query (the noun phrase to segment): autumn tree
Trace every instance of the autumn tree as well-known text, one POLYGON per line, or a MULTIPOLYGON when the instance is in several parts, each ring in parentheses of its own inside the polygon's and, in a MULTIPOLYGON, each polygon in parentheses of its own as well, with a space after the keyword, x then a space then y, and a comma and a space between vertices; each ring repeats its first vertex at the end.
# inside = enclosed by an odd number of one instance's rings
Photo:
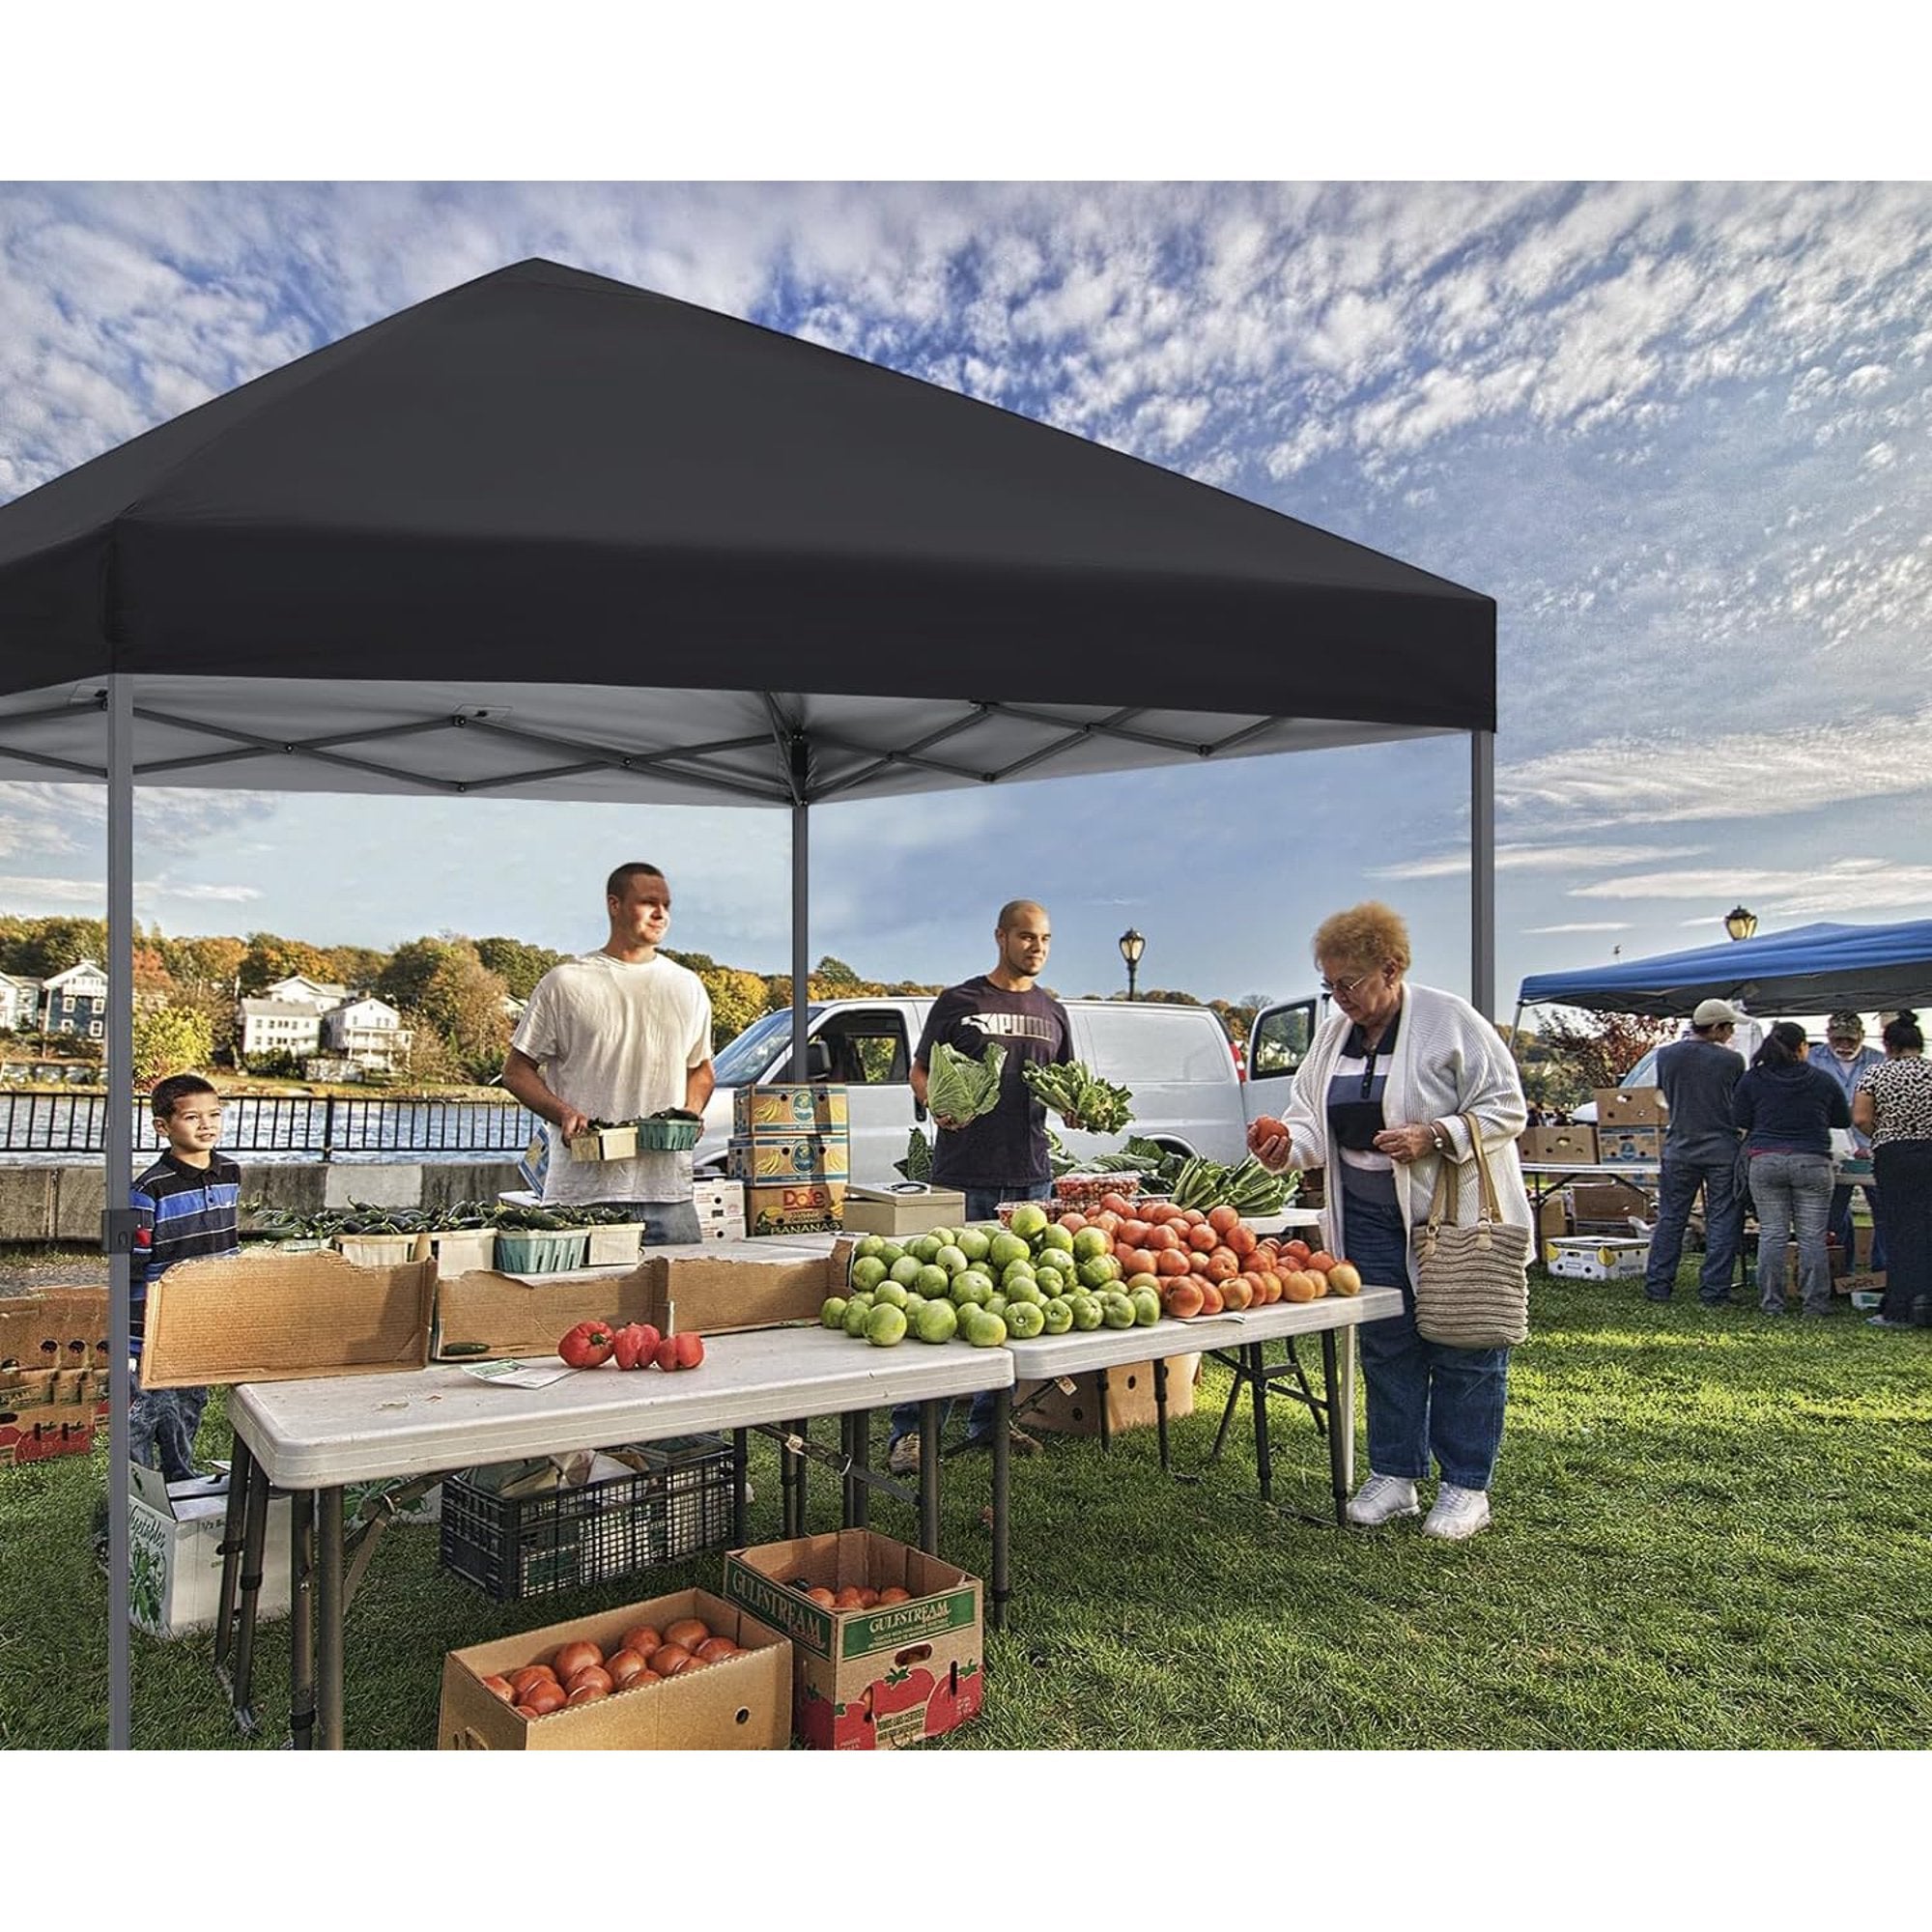
POLYGON ((527 1001, 540 978, 569 955, 510 937, 494 936, 475 941, 475 951, 482 964, 500 978, 512 997, 527 1001))
POLYGON ((246 950, 238 970, 242 995, 257 996, 268 986, 298 974, 320 980, 327 980, 327 959, 323 951, 306 942, 265 932, 248 935, 246 950))
POLYGON ((1617 1013, 1587 1014, 1559 1009, 1535 1037, 1541 1052, 1534 1058, 1520 1050, 1519 1065, 1524 1065, 1525 1095, 1539 1103, 1566 1108, 1583 1103, 1595 1090, 1613 1088, 1644 1053, 1675 1037, 1679 1025, 1674 1019, 1617 1013))
POLYGON ((88 959, 105 965, 107 954, 106 925, 102 920, 58 916, 13 921, 19 930, 8 938, 0 969, 16 976, 45 980, 88 959))
POLYGON ((389 955, 382 951, 361 945, 344 944, 321 950, 324 970, 318 977, 355 991, 372 987, 387 965, 389 955))
POLYGON ((179 985, 209 987, 231 993, 248 950, 246 942, 232 936, 208 936, 165 942, 162 950, 179 985))
MULTIPOLYGON (((499 1071, 513 1027, 504 1004, 507 990, 503 979, 483 964, 472 942, 459 937, 424 938, 399 947, 374 987, 376 995, 396 1008, 418 1033, 426 1029, 440 1037, 465 1078, 487 1081, 499 1071)), ((426 1054, 412 1051, 412 1069, 421 1076, 426 1054)))
POLYGON ((132 1023, 132 1059, 135 1083, 143 1089, 173 1073, 203 1070, 213 1062, 213 1032, 205 1014, 188 1006, 166 1004, 136 1011, 132 1023))
POLYGON ((698 975, 710 999, 712 1011, 712 1036, 714 1051, 722 1047, 769 1010, 767 982, 763 977, 743 969, 714 966, 698 975))

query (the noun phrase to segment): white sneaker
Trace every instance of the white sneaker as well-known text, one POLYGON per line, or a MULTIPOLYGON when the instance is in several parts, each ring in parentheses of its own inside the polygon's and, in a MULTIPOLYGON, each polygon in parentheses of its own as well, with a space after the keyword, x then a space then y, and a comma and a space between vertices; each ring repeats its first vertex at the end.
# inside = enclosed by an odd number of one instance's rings
POLYGON ((1487 1492, 1461 1488, 1445 1481, 1440 1486, 1436 1500, 1423 1526, 1423 1535, 1451 1540, 1460 1540, 1472 1536, 1490 1524, 1492 1519, 1487 1492))
POLYGON ((1372 1473, 1346 1508, 1347 1520, 1358 1526, 1375 1526, 1396 1518, 1419 1515, 1420 1511, 1414 1480, 1372 1473))

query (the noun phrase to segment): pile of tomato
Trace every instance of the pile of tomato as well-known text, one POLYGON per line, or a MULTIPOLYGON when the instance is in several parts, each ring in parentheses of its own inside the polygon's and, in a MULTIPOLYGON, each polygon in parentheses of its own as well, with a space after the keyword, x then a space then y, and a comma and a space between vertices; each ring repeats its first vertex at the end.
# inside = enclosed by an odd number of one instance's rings
POLYGON ((715 1634, 702 1619, 692 1617, 671 1622, 662 1631, 644 1624, 624 1632, 609 1654, 585 1638, 565 1643, 547 1661, 533 1662, 506 1674, 483 1677, 484 1686, 527 1719, 659 1683, 736 1655, 742 1647, 729 1636, 715 1634))
POLYGON ((911 1592, 901 1586, 890 1585, 876 1589, 867 1585, 846 1585, 835 1590, 828 1586, 810 1583, 808 1579, 798 1578, 789 1585, 819 1607, 838 1610, 869 1609, 911 1601, 911 1592))
POLYGON ((559 1341, 556 1353, 572 1369, 593 1369, 612 1360, 621 1371, 641 1370, 653 1367, 669 1372, 693 1369, 703 1363, 704 1355, 702 1337, 695 1333, 663 1334, 652 1324, 636 1322, 620 1326, 598 1321, 578 1322, 559 1341))

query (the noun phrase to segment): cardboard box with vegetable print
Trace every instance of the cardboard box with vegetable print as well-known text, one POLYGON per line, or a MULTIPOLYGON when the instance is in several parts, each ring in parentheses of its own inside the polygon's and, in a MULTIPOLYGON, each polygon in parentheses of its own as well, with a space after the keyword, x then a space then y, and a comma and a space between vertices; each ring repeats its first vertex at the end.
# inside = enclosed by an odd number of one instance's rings
POLYGON ((946 1734, 980 1713, 984 1688, 982 1585, 977 1577, 874 1531, 845 1530, 735 1550, 725 1556, 724 1595, 791 1638, 794 1657, 794 1725, 800 1741, 818 1749, 891 1749, 946 1734), (856 1599, 863 1590, 885 1594, 885 1601, 840 1606, 840 1593, 856 1599))
POLYGON ((104 1289, 75 1288, 0 1298, 0 1466, 89 1452, 108 1411, 107 1293, 104 1289))

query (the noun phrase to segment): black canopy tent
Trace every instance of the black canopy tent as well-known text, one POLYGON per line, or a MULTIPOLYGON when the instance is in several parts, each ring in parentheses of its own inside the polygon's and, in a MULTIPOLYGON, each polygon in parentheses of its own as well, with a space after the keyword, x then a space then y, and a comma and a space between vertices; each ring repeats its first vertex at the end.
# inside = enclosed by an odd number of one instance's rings
MULTIPOLYGON (((791 813, 794 984, 807 982, 808 810, 830 800, 1458 732, 1471 738, 1472 991, 1485 1011, 1493 1001, 1492 775, 1495 614, 1493 601, 1271 511, 1003 411, 763 328, 549 262, 528 261, 439 296, 205 404, 0 509, 0 777, 107 782, 111 1092, 129 1087, 134 783, 780 806, 791 813)), ((128 1737, 125 1365, 128 1263, 115 1254, 110 1742, 128 1737)), ((128 1172, 121 1110, 109 1108, 109 1198, 128 1172)))

